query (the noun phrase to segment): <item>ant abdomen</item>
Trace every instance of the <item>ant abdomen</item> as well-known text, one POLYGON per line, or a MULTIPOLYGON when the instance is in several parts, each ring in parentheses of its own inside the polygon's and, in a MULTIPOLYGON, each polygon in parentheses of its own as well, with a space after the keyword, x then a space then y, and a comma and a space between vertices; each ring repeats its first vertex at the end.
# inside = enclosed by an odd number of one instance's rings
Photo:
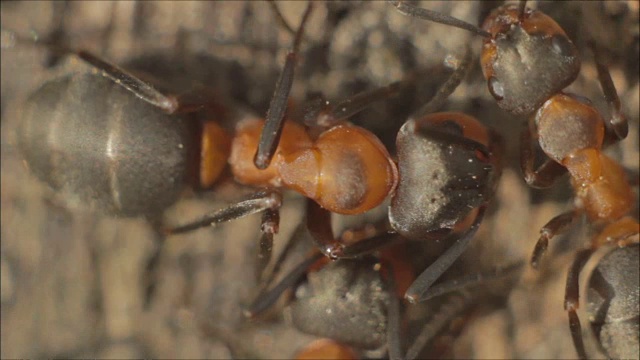
POLYGON ((127 90, 106 77, 87 73, 59 78, 46 83, 29 98, 24 107, 22 120, 18 129, 18 143, 32 172, 56 190, 64 192, 68 201, 86 202, 88 198, 100 209, 126 216, 155 213, 163 210, 176 201, 197 164, 193 164, 193 160, 198 158, 198 150, 193 139, 197 133, 197 126, 183 118, 166 114, 156 107, 141 101, 127 90))
POLYGON ((636 358, 639 352, 640 344, 638 336, 639 330, 639 295, 638 291, 639 273, 639 256, 640 250, 637 244, 612 250, 602 258, 590 276, 587 294, 587 312, 591 314, 590 325, 601 346, 610 358, 636 358))

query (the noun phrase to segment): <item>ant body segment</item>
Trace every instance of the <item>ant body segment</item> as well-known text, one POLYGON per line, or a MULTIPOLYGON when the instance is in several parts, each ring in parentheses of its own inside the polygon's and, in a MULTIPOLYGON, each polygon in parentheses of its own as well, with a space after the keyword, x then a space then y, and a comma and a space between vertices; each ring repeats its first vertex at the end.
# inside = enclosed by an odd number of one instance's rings
POLYGON ((568 312, 572 337, 579 356, 586 359, 577 312, 578 304, 578 280, 581 269, 594 251, 603 245, 614 244, 623 247, 637 243, 640 226, 637 221, 628 216, 634 205, 634 195, 623 168, 603 152, 603 147, 624 139, 628 132, 627 120, 622 112, 619 98, 608 70, 600 60, 594 44, 590 44, 594 53, 599 81, 611 114, 607 121, 589 100, 561 91, 575 80, 581 65, 575 47, 557 23, 543 13, 525 8, 525 1, 521 1, 519 6, 505 5, 493 11, 480 28, 453 18, 400 2, 392 2, 400 12, 414 17, 462 28, 484 37, 481 65, 491 93, 501 108, 512 114, 530 116, 529 124, 522 135, 521 152, 521 165, 528 185, 539 188, 548 187, 565 172, 569 173, 575 193, 575 208, 552 219, 542 229, 531 258, 531 264, 535 269, 551 238, 567 229, 584 212, 592 226, 601 232, 591 240, 591 247, 578 253, 567 278, 565 308, 568 312), (536 168, 533 162, 538 151, 532 142, 533 133, 547 160, 536 168))
MULTIPOLYGON (((379 163, 378 168, 391 168, 377 177, 359 162, 353 164, 349 156, 341 157, 342 165, 349 169, 345 177, 335 179, 341 188, 349 188, 349 194, 342 197, 341 202, 352 203, 353 194, 369 194, 373 196, 378 193, 380 201, 390 194, 389 227, 382 226, 380 233, 393 230, 410 239, 423 241, 449 238, 454 244, 440 259, 424 272, 408 290, 406 298, 413 302, 420 301, 430 286, 463 252, 482 220, 487 203, 491 198, 500 173, 499 142, 497 135, 473 118, 460 113, 434 113, 457 87, 467 71, 471 56, 468 49, 465 58, 457 61, 455 70, 431 101, 418 110, 401 128, 397 137, 397 174, 394 163, 390 165, 379 163), (352 183, 364 181, 359 177, 366 174, 368 182, 384 184, 380 192, 359 190, 361 186, 354 187, 352 183)), ((350 245, 334 238, 331 229, 329 211, 341 213, 316 201, 308 203, 307 211, 308 227, 316 244, 323 254, 332 259, 356 257, 371 251, 385 242, 374 235, 350 245)), ((319 109, 318 113, 327 114, 328 124, 336 124, 328 132, 343 126, 334 118, 336 109, 319 109)), ((275 133, 270 136, 264 135, 268 130, 263 130, 263 137, 285 138, 288 124, 281 122, 275 133)), ((278 164, 280 160, 270 152, 261 153, 259 148, 256 158, 274 159, 274 164, 278 164)), ((393 94, 382 88, 374 91, 386 96, 393 94)), ((359 206, 352 214, 363 212, 359 206)), ((276 92, 275 97, 288 92, 276 92)))

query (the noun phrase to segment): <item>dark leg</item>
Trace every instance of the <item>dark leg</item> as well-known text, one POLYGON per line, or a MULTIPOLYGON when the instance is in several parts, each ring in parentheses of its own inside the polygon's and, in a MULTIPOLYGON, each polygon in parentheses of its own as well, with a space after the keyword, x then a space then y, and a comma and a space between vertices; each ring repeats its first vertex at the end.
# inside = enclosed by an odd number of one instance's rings
POLYGON ((606 143, 615 143, 625 138, 628 134, 628 124, 625 116, 621 109, 621 104, 614 84, 607 67, 601 60, 597 49, 594 42, 590 42, 589 44, 594 54, 594 56, 598 73, 598 78, 610 111, 609 124, 614 133, 609 135, 615 137, 612 139, 607 139, 606 143))
POLYGON ((453 17, 449 16, 433 11, 417 7, 401 0, 400 1, 388 0, 389 3, 396 7, 399 12, 410 17, 415 17, 420 19, 434 22, 452 26, 463 29, 484 37, 491 37, 491 34, 478 27, 466 22, 453 17))
POLYGON ((313 7, 311 2, 309 2, 293 42, 292 49, 287 55, 284 68, 278 81, 267 113, 265 125, 262 132, 260 141, 254 159, 254 163, 258 169, 264 169, 269 165, 278 145, 283 126, 284 115, 286 110, 289 95, 293 81, 295 67, 298 59, 299 45, 304 31, 304 27, 313 7))
POLYGON ((309 103, 305 108, 304 121, 306 125, 311 126, 331 127, 338 123, 343 121, 368 107, 373 103, 384 100, 397 95, 402 88, 410 84, 412 79, 405 81, 399 81, 383 87, 357 94, 335 105, 328 104, 328 102, 321 97, 314 101, 309 103))
POLYGON ((540 231, 540 237, 537 242, 533 251, 530 263, 534 269, 538 269, 540 258, 545 252, 548 246, 549 240, 569 229, 577 218, 579 214, 576 210, 571 210, 555 217, 542 227, 540 231))
MULTIPOLYGON (((148 83, 134 76, 116 65, 112 64, 105 60, 84 50, 76 50, 59 45, 43 41, 30 40, 20 36, 10 31, 3 29, 3 36, 12 36, 15 41, 38 46, 44 46, 55 53, 66 55, 74 55, 86 63, 101 71, 102 75, 112 80, 117 84, 128 90, 141 99, 155 106, 168 113, 175 113, 184 109, 177 98, 163 94, 148 83)), ((189 103, 189 107, 193 106, 189 103)))
POLYGON ((534 188, 546 188, 551 186, 555 181, 558 178, 566 173, 566 168, 560 164, 548 158, 546 158, 545 162, 536 169, 534 169, 535 154, 536 150, 532 141, 532 131, 530 126, 527 126, 521 134, 521 152, 520 156, 521 168, 524 175, 524 178, 528 185, 534 188))
POLYGON ((462 59, 458 60, 448 60, 454 66, 454 70, 447 80, 438 90, 434 96, 430 101, 413 113, 410 117, 410 119, 418 119, 430 113, 438 111, 444 104, 447 99, 456 89, 467 74, 472 61, 471 51, 469 47, 465 47, 465 52, 462 59))
MULTIPOLYGON (((180 234, 198 229, 203 227, 214 226, 220 223, 226 222, 270 209, 276 211, 281 206, 282 196, 279 192, 269 190, 265 191, 261 191, 253 195, 250 199, 237 203, 225 208, 206 215, 201 219, 193 222, 172 228, 165 228, 164 233, 168 235, 180 234)), ((274 228, 267 226, 263 226, 263 229, 269 230, 274 228)))
POLYGON ((352 258, 361 256, 390 243, 392 239, 383 229, 381 233, 373 232, 371 238, 360 240, 351 245, 347 246, 336 240, 331 229, 330 212, 322 208, 314 201, 308 200, 307 205, 307 227, 315 244, 324 255, 334 260, 342 258, 352 258))
POLYGON ((524 267, 525 261, 522 260, 503 267, 497 267, 486 272, 474 274, 455 279, 442 283, 437 284, 430 289, 429 293, 425 296, 424 300, 428 300, 454 291, 458 291, 470 287, 480 285, 492 280, 498 279, 502 277, 510 276, 519 271, 524 267))
POLYGON ((279 229, 279 222, 280 218, 278 209, 266 209, 263 214, 262 218, 261 231, 262 232, 258 254, 256 262, 256 278, 261 279, 265 268, 270 261, 271 260, 273 244, 273 235, 278 233, 279 229))
POLYGON ((385 263, 384 267, 387 271, 386 282, 387 290, 390 295, 389 303, 387 313, 387 337, 389 358, 392 360, 402 359, 401 326, 400 301, 397 295, 395 277, 394 271, 391 264, 385 263))
POLYGON ((578 252, 569 270, 567 277, 564 306, 565 310, 568 312, 571 335, 579 358, 583 359, 587 358, 583 342, 581 324, 576 311, 579 307, 579 276, 584 266, 593 253, 593 249, 589 248, 578 252))
POLYGON ((405 297, 410 303, 416 303, 424 300, 431 286, 453 263, 464 251, 475 234, 478 229, 486 211, 486 206, 481 206, 472 226, 460 238, 456 239, 454 244, 447 249, 439 258, 420 274, 406 292, 405 297))
POLYGON ((520 0, 518 4, 519 8, 519 16, 521 21, 523 21, 526 7, 526 0, 520 0))
MULTIPOLYGON (((52 31, 48 34, 46 42, 54 44, 64 44, 66 41, 66 35, 64 27, 65 17, 66 14, 69 9, 69 3, 66 1, 58 1, 51 4, 53 8, 52 31)), ((48 69, 58 64, 62 56, 53 52, 48 54, 44 64, 48 69)))
POLYGON ((450 296, 448 300, 441 307, 423 328, 412 344, 409 348, 405 357, 405 359, 410 360, 416 359, 427 343, 433 339, 442 331, 444 327, 451 323, 451 321, 462 313, 470 305, 471 299, 471 295, 467 292, 464 292, 450 296))
POLYGON ((252 304, 244 311, 244 315, 249 318, 253 318, 273 305, 282 294, 286 290, 293 287, 297 283, 298 283, 313 264, 322 258, 323 254, 319 253, 315 253, 314 255, 308 258, 299 264, 276 285, 271 289, 260 294, 252 304))

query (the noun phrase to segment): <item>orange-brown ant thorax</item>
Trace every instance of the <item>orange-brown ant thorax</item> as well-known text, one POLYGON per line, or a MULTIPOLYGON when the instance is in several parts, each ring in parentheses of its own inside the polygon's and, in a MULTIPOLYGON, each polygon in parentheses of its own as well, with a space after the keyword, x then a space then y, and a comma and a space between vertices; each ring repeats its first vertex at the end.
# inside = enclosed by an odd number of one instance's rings
POLYGON ((227 133, 215 122, 210 121, 203 124, 202 132, 200 160, 200 187, 205 188, 210 188, 218 178, 226 165, 229 156, 231 140, 227 133))
POLYGON ((631 210, 633 203, 633 192, 627 181, 625 173, 621 166, 598 150, 594 149, 585 149, 576 152, 565 159, 562 164, 570 171, 573 186, 576 192, 577 205, 585 210, 591 220, 612 220, 621 218, 631 210))
POLYGON ((264 170, 256 169, 253 160, 264 122, 264 120, 246 120, 239 124, 236 136, 233 141, 229 162, 233 173, 238 182, 250 185, 284 187, 294 190, 312 199, 329 211, 344 214, 358 214, 369 210, 381 204, 390 192, 395 188, 398 178, 396 166, 386 149, 375 135, 365 129, 347 124, 340 124, 325 131, 313 142, 304 127, 291 121, 285 122, 280 142, 270 165, 264 170))
POLYGON ((362 128, 346 124, 342 124, 333 127, 322 133, 312 147, 287 154, 279 168, 285 186, 297 191, 314 200, 324 208, 332 212, 343 214, 358 214, 369 210, 381 204, 386 197, 395 188, 398 178, 396 166, 386 149, 374 134, 362 128))
POLYGON ((283 160, 284 154, 311 147, 312 141, 303 126, 291 121, 285 121, 280 143, 276 150, 275 154, 271 163, 266 169, 262 170, 256 168, 253 161, 265 120, 252 118, 244 120, 238 124, 236 131, 236 135, 233 140, 229 160, 232 173, 238 182, 247 185, 280 187, 283 186, 278 167, 283 160))
POLYGON ((537 126, 539 143, 543 151, 552 159, 559 163, 576 151, 589 148, 601 150, 604 137, 604 121, 598 111, 592 106, 579 101, 577 97, 561 93, 554 96, 543 104, 536 114, 534 119, 537 126))

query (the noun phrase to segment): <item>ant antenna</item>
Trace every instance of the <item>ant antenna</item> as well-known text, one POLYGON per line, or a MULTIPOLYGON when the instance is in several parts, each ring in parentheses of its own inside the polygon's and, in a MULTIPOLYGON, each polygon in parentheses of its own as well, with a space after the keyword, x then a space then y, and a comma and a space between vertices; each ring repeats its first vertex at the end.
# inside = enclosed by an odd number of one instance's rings
POLYGON ((476 26, 469 23, 447 15, 415 6, 404 2, 404 0, 386 0, 391 4, 400 12, 405 15, 425 20, 452 26, 463 29, 480 36, 491 38, 491 34, 488 32, 476 26))
POLYGON ((442 107, 444 103, 455 90, 467 74, 472 60, 471 51, 467 45, 462 59, 456 59, 448 56, 445 61, 455 67, 454 71, 447 80, 438 90, 432 99, 426 104, 413 113, 410 118, 414 119, 418 119, 427 114, 435 112, 442 107))
POLYGON ((284 116, 286 110, 288 97, 292 86, 294 75, 295 65, 297 64, 299 47, 307 20, 313 8, 313 4, 309 1, 299 27, 294 38, 291 51, 287 55, 284 67, 275 89, 266 117, 266 121, 261 136, 257 151, 254 157, 254 164, 259 169, 265 169, 269 165, 277 147, 282 132, 284 116))
POLYGON ((621 109, 621 103, 607 66, 603 62, 600 53, 594 41, 589 39, 588 45, 593 53, 598 75, 599 82, 610 111, 610 116, 611 118, 609 122, 618 140, 624 139, 628 134, 628 124, 625 116, 621 109))

